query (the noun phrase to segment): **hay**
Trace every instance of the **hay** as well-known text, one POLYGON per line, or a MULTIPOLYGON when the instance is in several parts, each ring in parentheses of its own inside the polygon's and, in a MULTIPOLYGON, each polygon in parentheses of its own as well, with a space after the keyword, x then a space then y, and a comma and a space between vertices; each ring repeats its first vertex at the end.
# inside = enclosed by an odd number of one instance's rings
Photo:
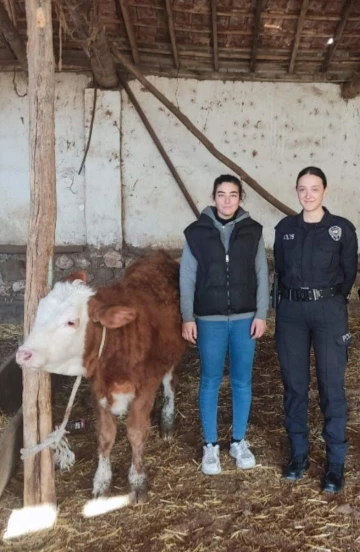
MULTIPOLYGON (((360 386, 358 370, 360 363, 360 340, 359 305, 355 302, 351 308, 351 327, 354 338, 346 380, 350 414, 348 427, 350 443, 344 492, 337 496, 321 494, 320 484, 325 458, 325 447, 321 438, 322 418, 319 408, 315 380, 312 376, 309 417, 311 453, 311 467, 303 480, 293 483, 281 480, 281 468, 288 455, 287 439, 282 424, 282 389, 273 338, 273 320, 257 351, 254 370, 254 394, 248 437, 258 462, 256 470, 238 471, 227 452, 230 434, 231 406, 229 379, 226 373, 219 400, 219 437, 221 448, 222 474, 208 478, 200 472, 201 442, 197 403, 199 364, 195 349, 190 349, 184 362, 177 400, 177 434, 172 442, 163 442, 158 435, 157 422, 160 411, 160 400, 156 403, 151 431, 146 450, 146 461, 149 469, 150 483, 149 499, 147 504, 128 507, 96 518, 84 519, 81 512, 86 502, 91 499, 92 480, 96 467, 96 449, 94 417, 87 382, 81 385, 72 416, 86 418, 86 430, 70 433, 69 440, 78 460, 70 473, 56 473, 56 479, 59 513, 57 524, 53 530, 3 544, 3 550, 18 552, 44 551, 49 552, 135 551, 152 552, 280 552, 353 552, 360 549, 360 480, 358 472, 360 453, 359 423, 360 417, 360 386)), ((127 492, 127 472, 130 462, 130 448, 125 436, 125 422, 118 422, 118 438, 112 455, 113 475, 112 496, 127 492)), ((4 530, 11 510, 22 505, 22 476, 20 472, 12 481, 0 504, 0 529, 4 530)), ((60 393, 55 396, 54 422, 61 421, 73 381, 63 379, 60 393)))

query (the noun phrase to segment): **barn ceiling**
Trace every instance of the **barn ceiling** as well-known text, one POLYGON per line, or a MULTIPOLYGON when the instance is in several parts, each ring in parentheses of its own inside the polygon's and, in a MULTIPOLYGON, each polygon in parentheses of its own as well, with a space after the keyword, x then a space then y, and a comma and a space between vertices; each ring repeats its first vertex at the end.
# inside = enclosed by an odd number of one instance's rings
MULTIPOLYGON (((80 11, 96 6, 96 21, 89 22, 87 33, 90 38, 100 28, 105 29, 105 37, 117 69, 123 68, 114 52, 119 52, 135 65, 142 73, 169 76, 182 76, 206 79, 267 80, 318 82, 342 82, 350 80, 360 69, 360 0, 76 0, 53 0, 54 50, 57 70, 68 71, 92 70, 91 56, 84 44, 84 33, 78 33, 79 19, 69 23, 70 4, 80 11)), ((20 0, 0 0, 21 40, 26 41, 26 25, 25 2, 20 0)), ((0 71, 11 71, 20 66, 11 39, 0 22, 0 71)))

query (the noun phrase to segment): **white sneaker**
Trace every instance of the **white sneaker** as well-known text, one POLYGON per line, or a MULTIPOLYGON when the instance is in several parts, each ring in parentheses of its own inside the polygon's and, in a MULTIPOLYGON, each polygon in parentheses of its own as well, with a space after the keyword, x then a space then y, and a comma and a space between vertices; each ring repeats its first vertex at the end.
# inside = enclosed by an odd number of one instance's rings
POLYGON ((215 475, 220 473, 221 469, 219 453, 219 445, 213 445, 210 443, 203 447, 203 454, 201 468, 203 473, 207 475, 215 475))
POLYGON ((230 448, 230 456, 236 459, 236 464, 237 468, 242 469, 249 469, 255 467, 256 463, 255 457, 252 453, 249 448, 249 443, 244 439, 239 442, 235 442, 231 443, 230 448))

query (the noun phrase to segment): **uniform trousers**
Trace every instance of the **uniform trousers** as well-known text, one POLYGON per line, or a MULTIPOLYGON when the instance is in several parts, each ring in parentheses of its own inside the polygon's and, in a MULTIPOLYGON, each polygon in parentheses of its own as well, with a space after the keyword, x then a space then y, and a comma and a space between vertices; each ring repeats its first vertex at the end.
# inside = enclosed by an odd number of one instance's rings
POLYGON ((348 326, 347 301, 341 294, 334 297, 315 301, 293 301, 282 299, 278 307, 276 318, 276 343, 284 389, 285 427, 289 438, 292 455, 308 455, 308 435, 309 431, 307 423, 310 374, 310 349, 312 344, 314 350, 320 406, 324 419, 322 435, 325 441, 328 462, 344 463, 348 445, 346 438, 347 406, 344 385, 344 380, 350 336, 348 326))

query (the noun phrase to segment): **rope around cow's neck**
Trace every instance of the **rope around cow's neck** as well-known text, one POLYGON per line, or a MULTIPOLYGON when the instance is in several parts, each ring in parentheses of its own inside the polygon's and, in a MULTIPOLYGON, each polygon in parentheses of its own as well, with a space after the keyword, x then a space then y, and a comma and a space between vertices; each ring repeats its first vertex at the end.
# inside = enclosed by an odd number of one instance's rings
MULTIPOLYGON (((69 470, 75 462, 75 455, 70 449, 68 442, 65 435, 67 433, 66 429, 74 402, 76 394, 81 382, 82 376, 77 376, 66 409, 63 421, 59 427, 59 428, 49 434, 44 441, 31 447, 21 449, 21 459, 23 460, 39 452, 48 446, 54 450, 54 462, 61 470, 69 470)), ((102 336, 98 354, 98 358, 100 358, 104 347, 106 336, 106 328, 104 325, 102 331, 102 336)))

